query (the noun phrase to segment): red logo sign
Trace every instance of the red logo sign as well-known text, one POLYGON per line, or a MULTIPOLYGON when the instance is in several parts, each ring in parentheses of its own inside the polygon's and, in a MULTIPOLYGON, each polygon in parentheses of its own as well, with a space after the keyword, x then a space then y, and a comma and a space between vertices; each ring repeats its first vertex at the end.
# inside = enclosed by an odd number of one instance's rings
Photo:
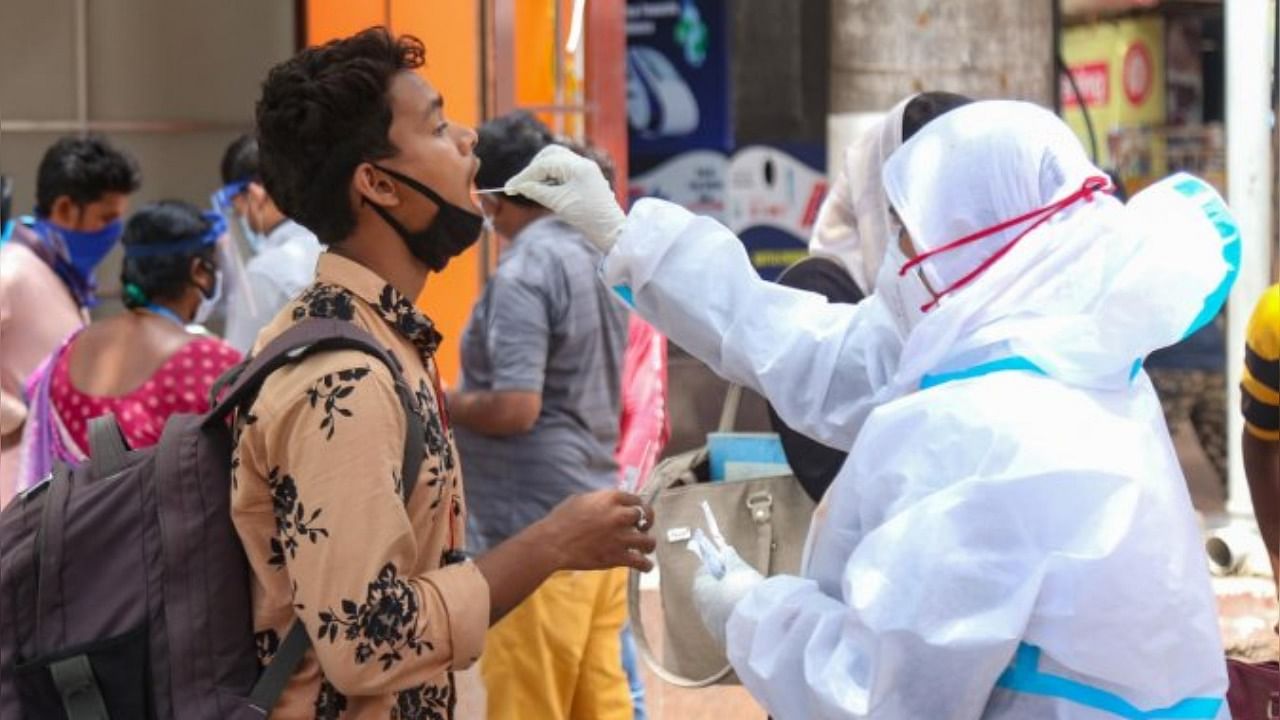
POLYGON ((828 191, 828 185, 826 181, 818 181, 814 186, 806 204, 805 210, 801 220, 802 227, 809 228, 813 226, 822 203, 828 191))
POLYGON ((1129 102, 1135 106, 1141 105, 1150 93, 1153 82, 1153 64, 1150 51, 1142 41, 1135 41, 1126 51, 1123 63, 1123 84, 1125 95, 1129 102))
POLYGON ((1109 101, 1109 84, 1110 76, 1108 62, 1102 61, 1070 66, 1069 71, 1079 93, 1079 98, 1066 76, 1060 77, 1060 94, 1064 108, 1078 107, 1082 104, 1091 107, 1106 105, 1109 101))

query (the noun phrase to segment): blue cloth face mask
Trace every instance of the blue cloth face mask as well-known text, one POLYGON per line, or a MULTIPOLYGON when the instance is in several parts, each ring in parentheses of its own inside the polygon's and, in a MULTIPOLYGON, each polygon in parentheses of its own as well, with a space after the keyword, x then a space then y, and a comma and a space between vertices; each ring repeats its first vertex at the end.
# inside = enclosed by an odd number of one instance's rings
POLYGON ((67 229, 52 223, 48 224, 59 233, 65 242, 71 265, 86 278, 91 277, 95 269, 118 242, 123 230, 123 221, 115 220, 96 231, 90 232, 67 229))
POLYGON ((118 241, 123 231, 123 221, 117 220, 96 231, 88 232, 64 228, 43 217, 37 217, 30 220, 30 225, 40 238, 38 253, 65 284, 79 306, 92 307, 97 304, 96 283, 93 272, 118 241))

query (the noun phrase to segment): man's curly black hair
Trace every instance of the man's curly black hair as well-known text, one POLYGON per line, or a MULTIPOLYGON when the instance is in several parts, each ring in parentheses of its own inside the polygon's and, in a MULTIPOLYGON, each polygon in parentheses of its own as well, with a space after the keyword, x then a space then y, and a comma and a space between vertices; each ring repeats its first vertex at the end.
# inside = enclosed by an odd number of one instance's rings
POLYGON ((386 94, 391 80, 399 72, 423 66, 426 48, 418 38, 409 35, 393 36, 383 27, 375 27, 318 47, 308 48, 270 70, 256 108, 260 171, 267 192, 286 215, 312 230, 322 242, 332 245, 346 238, 354 228, 355 213, 348 196, 349 182, 358 163, 391 157, 398 151, 387 138, 393 114, 386 94))

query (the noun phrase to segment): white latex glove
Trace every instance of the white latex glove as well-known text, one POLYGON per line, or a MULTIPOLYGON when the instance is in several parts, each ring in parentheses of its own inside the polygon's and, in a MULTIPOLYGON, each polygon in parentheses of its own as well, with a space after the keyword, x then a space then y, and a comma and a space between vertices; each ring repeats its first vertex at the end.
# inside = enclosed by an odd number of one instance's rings
POLYGON ((504 187, 505 193, 522 195, 551 210, 582 233, 603 253, 608 253, 616 242, 626 218, 598 165, 592 160, 581 156, 562 146, 552 145, 543 149, 526 168, 508 181, 504 187))
POLYGON ((693 595, 694 603, 705 626, 721 648, 726 647, 727 624, 737 603, 764 580, 763 576, 743 560, 733 548, 727 547, 720 552, 726 569, 724 575, 718 579, 708 570, 706 564, 700 565, 693 582, 693 595))

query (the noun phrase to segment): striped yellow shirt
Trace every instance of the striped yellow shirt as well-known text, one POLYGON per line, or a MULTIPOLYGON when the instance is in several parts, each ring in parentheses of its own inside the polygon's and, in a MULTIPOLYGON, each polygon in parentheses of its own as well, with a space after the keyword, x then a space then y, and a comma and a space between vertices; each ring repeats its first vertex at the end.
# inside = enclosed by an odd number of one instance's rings
POLYGON ((1261 440, 1280 441, 1280 284, 1275 284, 1265 291, 1255 307, 1248 326, 1245 353, 1245 365, 1242 382, 1242 409, 1246 430, 1261 440))

